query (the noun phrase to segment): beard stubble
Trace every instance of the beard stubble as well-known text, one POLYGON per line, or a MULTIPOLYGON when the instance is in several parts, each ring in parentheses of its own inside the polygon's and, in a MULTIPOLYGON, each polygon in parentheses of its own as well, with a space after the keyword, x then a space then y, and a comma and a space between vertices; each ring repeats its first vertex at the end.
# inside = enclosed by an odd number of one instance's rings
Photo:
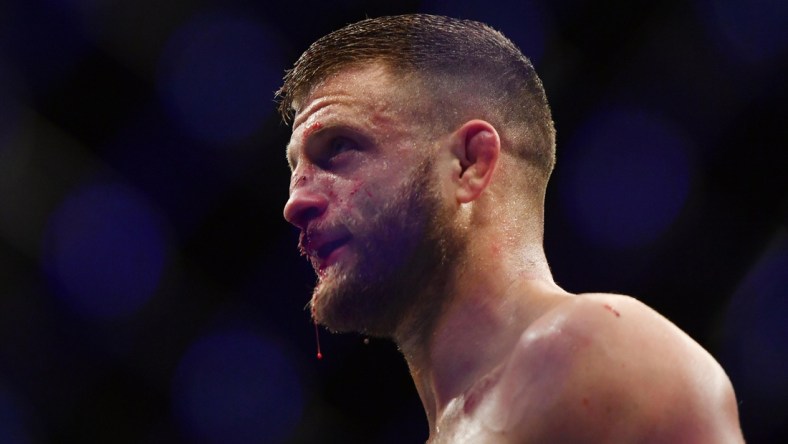
POLYGON ((355 251, 355 260, 350 264, 345 263, 319 277, 310 304, 314 320, 333 331, 343 332, 354 331, 372 336, 393 337, 400 326, 408 322, 409 328, 420 328, 420 324, 427 323, 440 311, 446 297, 446 286, 454 260, 459 259, 462 248, 446 210, 442 205, 434 178, 433 162, 429 158, 415 168, 408 178, 381 209, 363 221, 344 216, 340 221, 353 233, 352 247, 355 251))

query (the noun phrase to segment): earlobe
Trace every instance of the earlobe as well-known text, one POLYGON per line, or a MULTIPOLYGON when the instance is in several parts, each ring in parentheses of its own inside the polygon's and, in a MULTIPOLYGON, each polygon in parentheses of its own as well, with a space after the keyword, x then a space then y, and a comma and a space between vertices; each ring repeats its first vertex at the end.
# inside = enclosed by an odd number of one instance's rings
POLYGON ((468 203, 478 198, 491 182, 500 153, 501 145, 500 138, 494 127, 488 122, 481 120, 472 120, 462 125, 456 132, 458 138, 455 153, 460 165, 460 170, 457 182, 456 196, 459 203, 468 203))

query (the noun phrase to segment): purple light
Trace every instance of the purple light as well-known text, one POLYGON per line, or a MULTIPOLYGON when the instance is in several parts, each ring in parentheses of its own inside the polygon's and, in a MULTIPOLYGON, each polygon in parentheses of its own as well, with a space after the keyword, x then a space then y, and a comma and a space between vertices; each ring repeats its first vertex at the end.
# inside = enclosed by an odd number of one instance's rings
POLYGON ((187 434, 199 442, 230 444, 235 443, 264 442, 275 443, 284 441, 291 432, 300 418, 303 407, 303 390, 297 373, 279 345, 265 338, 244 330, 231 330, 226 332, 210 334, 197 340, 186 352, 178 366, 173 383, 173 405, 176 416, 187 434))
POLYGON ((27 429, 28 419, 20 407, 19 399, 0 382, 0 442, 7 443, 21 444, 34 442, 34 439, 27 429))
POLYGON ((83 186, 70 193, 50 217, 43 250, 44 265, 59 295, 79 313, 90 318, 111 319, 133 315, 152 297, 156 290, 166 262, 167 244, 158 215, 135 190, 116 182, 83 186))
POLYGON ((677 128, 670 123, 638 110, 613 109, 596 113, 573 137, 562 156, 559 152, 563 181, 558 184, 562 206, 574 225, 575 230, 592 243, 607 248, 631 248, 645 245, 655 240, 670 227, 682 209, 689 193, 692 177, 689 155, 690 145, 677 128))
POLYGON ((158 79, 159 93, 172 119, 186 132, 199 140, 214 143, 234 143, 252 134, 273 110, 273 97, 284 72, 277 35, 250 19, 223 13, 201 15, 184 25, 172 35, 160 57, 158 79))
POLYGON ((715 39, 724 53, 732 55, 734 60, 742 60, 755 63, 776 60, 788 50, 788 2, 777 0, 697 0, 696 7, 699 17, 704 23, 711 37, 715 39))
POLYGON ((788 315, 788 238, 784 235, 752 268, 733 297, 727 316, 726 328, 730 346, 737 362, 735 366, 735 377, 750 390, 768 398, 787 399, 788 392, 788 324, 784 321, 788 315))
POLYGON ((726 314, 723 335, 722 363, 731 378, 740 404, 739 409, 749 440, 756 442, 772 442, 774 437, 783 435, 788 404, 788 326, 786 319, 788 315, 788 234, 783 230, 748 272, 732 298, 726 314))

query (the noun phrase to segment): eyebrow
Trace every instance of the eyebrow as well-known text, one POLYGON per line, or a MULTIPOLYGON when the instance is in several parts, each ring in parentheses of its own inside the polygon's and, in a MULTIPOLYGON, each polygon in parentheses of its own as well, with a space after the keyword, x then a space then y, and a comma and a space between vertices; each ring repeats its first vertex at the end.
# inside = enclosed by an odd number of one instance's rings
MULTIPOLYGON (((302 145, 304 146, 308 145, 309 140, 316 134, 323 132, 323 130, 327 129, 324 124, 324 123, 318 120, 309 125, 304 131, 301 137, 302 145)), ((286 150, 286 156, 291 169, 294 169, 298 162, 293 153, 292 143, 288 143, 286 150)), ((292 141, 292 134, 291 139, 292 141)))

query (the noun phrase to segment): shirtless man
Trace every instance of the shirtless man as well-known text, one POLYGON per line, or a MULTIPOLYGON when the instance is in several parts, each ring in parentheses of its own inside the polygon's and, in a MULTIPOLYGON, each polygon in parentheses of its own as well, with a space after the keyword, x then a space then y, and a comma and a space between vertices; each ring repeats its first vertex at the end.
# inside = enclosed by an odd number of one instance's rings
POLYGON ((299 58, 278 94, 285 119, 293 118, 293 133, 286 154, 293 175, 284 217, 301 230, 300 247, 319 275, 310 304, 315 321, 335 331, 354 331, 394 339, 404 355, 428 417, 431 443, 743 443, 733 389, 723 369, 703 348, 661 315, 631 297, 609 294, 569 294, 554 283, 542 247, 545 190, 554 162, 554 128, 543 88, 529 61, 503 35, 480 23, 423 15, 367 19, 320 38, 299 58))

